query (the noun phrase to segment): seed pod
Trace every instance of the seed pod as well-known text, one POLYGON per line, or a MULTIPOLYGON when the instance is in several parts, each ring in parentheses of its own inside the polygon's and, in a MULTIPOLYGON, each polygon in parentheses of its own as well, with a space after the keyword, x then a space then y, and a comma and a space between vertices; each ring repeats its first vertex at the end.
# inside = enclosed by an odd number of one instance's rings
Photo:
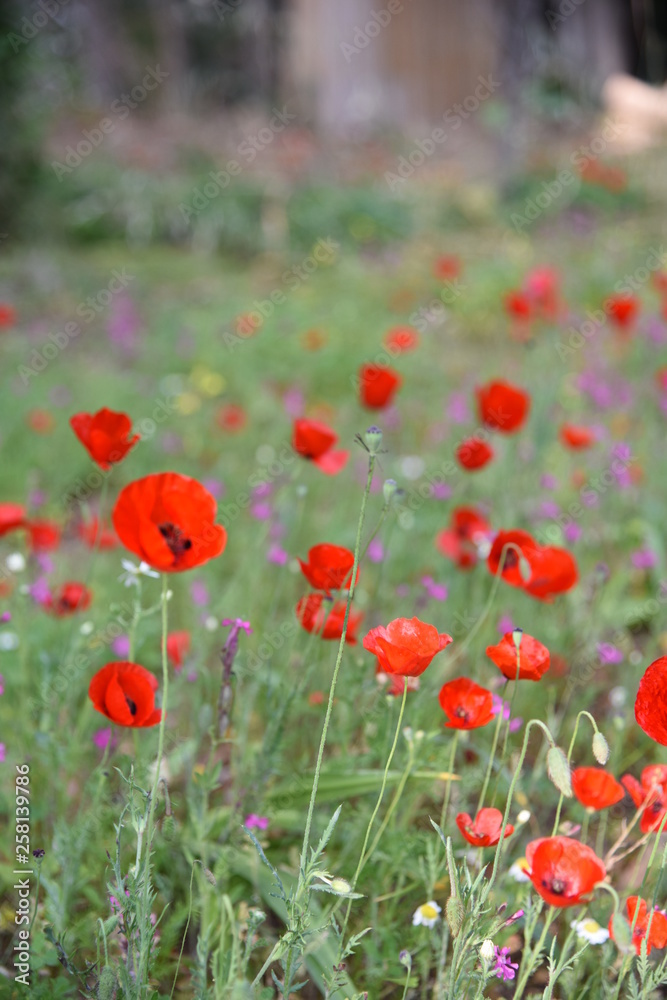
POLYGON ((604 736, 600 731, 596 731, 592 743, 592 747, 593 753, 597 761, 602 765, 606 764, 609 757, 610 751, 609 746, 604 736))
POLYGON ((555 745, 548 750, 546 761, 548 777, 559 791, 566 797, 572 797, 573 793, 571 781, 571 776, 570 767, 566 756, 563 750, 559 747, 555 745))
POLYGON ((464 907, 461 899, 457 896, 450 896, 446 905, 446 918, 453 938, 456 938, 461 929, 465 913, 464 907))
POLYGON ((105 966, 102 971, 98 982, 97 991, 98 1000, 114 1000, 118 986, 116 976, 113 970, 110 966, 105 966))

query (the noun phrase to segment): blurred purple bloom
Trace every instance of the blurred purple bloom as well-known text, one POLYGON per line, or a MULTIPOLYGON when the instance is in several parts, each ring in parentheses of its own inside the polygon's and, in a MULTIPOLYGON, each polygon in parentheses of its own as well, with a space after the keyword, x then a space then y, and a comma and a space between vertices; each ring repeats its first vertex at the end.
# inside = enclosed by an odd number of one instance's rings
POLYGON ((429 596, 435 600, 442 601, 447 600, 448 595, 448 591, 446 586, 442 584, 438 584, 431 576, 426 576, 421 579, 422 584, 426 590, 429 596))
POLYGON ((209 593, 206 584, 200 580, 193 580, 190 585, 190 593, 193 603, 197 606, 201 607, 206 606, 209 602, 209 593))
POLYGON ((432 485, 431 490, 431 496, 438 500, 448 500, 452 495, 452 487, 446 483, 437 483, 432 485))
POLYGON ((538 508, 538 516, 547 519, 554 519, 558 517, 561 511, 560 505, 556 502, 549 499, 545 499, 540 504, 538 508))
POLYGON ((6 748, 4 743, 0 743, 0 763, 4 763, 6 758, 6 748))
POLYGON ((36 558, 37 565, 42 573, 47 574, 52 573, 55 567, 53 561, 50 556, 45 553, 37 553, 36 558))
POLYGON ((574 544, 580 538, 583 533, 583 528, 575 522, 569 522, 564 529, 564 536, 568 544, 574 544))
POLYGON ((371 562, 376 563, 382 562, 384 558, 384 548, 382 543, 378 538, 373 538, 368 547, 368 557, 371 562))
POLYGON ((508 615, 503 615, 499 620, 497 625, 497 629, 500 634, 503 635, 514 630, 513 619, 508 615))
POLYGON ((257 828, 255 829, 265 830, 268 828, 269 822, 268 817, 260 816, 254 813, 251 813, 245 818, 244 825, 249 829, 257 828))
POLYGON ((461 392, 455 392, 450 395, 446 408, 447 415, 452 422, 456 424, 462 424, 466 423, 471 419, 471 415, 466 394, 461 392))
POLYGON ((124 659, 129 655, 130 649, 130 640, 128 635, 120 635, 113 640, 111 644, 111 648, 114 654, 124 659))
POLYGON ((540 486, 545 489, 554 490, 558 488, 558 481, 553 475, 549 474, 544 474, 540 480, 540 486))
POLYGON ((267 552, 267 561, 277 565, 283 565, 287 564, 289 557, 288 553, 279 545, 274 543, 269 548, 267 552))
POLYGON ((0 623, 5 623, 11 621, 12 616, 11 616, 11 615, 10 611, 3 612, 0 616, 0 623))
POLYGON ((127 354, 133 353, 137 346, 137 335, 141 327, 141 322, 133 302, 127 294, 118 296, 112 300, 107 325, 107 332, 112 345, 127 354))
POLYGON ((0 674, 0 696, 4 694, 4 679, 3 675, 0 674))
POLYGON ((29 506, 36 508, 40 507, 46 502, 47 496, 45 492, 41 490, 35 490, 30 492, 28 499, 29 506))
POLYGON ((409 585, 405 584, 399 584, 396 588, 396 595, 399 597, 406 597, 410 594, 410 589, 409 585))
POLYGON ((617 664, 623 661, 624 657, 622 651, 612 644, 608 643, 597 643, 597 650, 601 664, 617 664))
MULTIPOLYGON (((500 695, 492 694, 492 711, 495 716, 502 712, 502 717, 505 722, 510 719, 510 703, 503 700, 500 695)), ((510 720, 509 731, 514 733, 521 727, 523 720, 521 717, 515 717, 510 720)))
POLYGON ((657 553, 650 549, 646 548, 635 551, 631 556, 631 563, 634 568, 641 569, 650 569, 655 567, 658 562, 658 557, 657 553))
POLYGON ((213 478, 208 478, 203 480, 203 484, 208 491, 217 499, 223 497, 226 491, 224 484, 221 480, 213 478))
POLYGON ((272 513, 272 506, 268 503, 256 503, 250 506, 250 514, 254 519, 262 521, 270 520, 272 513))
POLYGON ((296 387, 292 387, 285 392, 283 396, 283 405, 288 416, 295 418, 301 416, 304 406, 304 398, 300 389, 296 387))
POLYGON ((45 577, 39 577, 30 587, 30 595, 37 603, 42 604, 46 602, 50 595, 50 590, 48 582, 45 577))
POLYGON ((112 738, 112 727, 106 727, 96 731, 93 735, 93 742, 96 747, 102 750, 104 750, 110 742, 112 738))

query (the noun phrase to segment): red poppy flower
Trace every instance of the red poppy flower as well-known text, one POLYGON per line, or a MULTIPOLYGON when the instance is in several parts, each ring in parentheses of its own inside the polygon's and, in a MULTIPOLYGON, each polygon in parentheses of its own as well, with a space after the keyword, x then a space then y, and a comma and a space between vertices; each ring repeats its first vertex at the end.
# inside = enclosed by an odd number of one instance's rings
POLYGON ((499 531, 495 539, 488 557, 487 564, 490 572, 495 575, 498 571, 502 556, 503 560, 502 578, 510 585, 524 589, 527 593, 539 600, 550 602, 555 595, 569 590, 576 585, 578 578, 576 562, 570 553, 566 550, 550 546, 541 546, 526 532, 521 530, 499 531))
POLYGON ((92 598, 92 593, 84 584, 77 582, 68 582, 63 584, 54 592, 50 594, 44 603, 44 607, 59 617, 64 617, 89 608, 92 598))
POLYGON ((377 656, 381 668, 385 673, 406 676, 418 676, 424 672, 431 662, 434 656, 453 641, 449 634, 440 634, 433 625, 423 623, 418 619, 397 618, 385 626, 379 626, 370 630, 363 640, 364 648, 377 656))
MULTIPOLYGON (((503 820, 503 814, 497 808, 481 808, 473 822, 469 814, 459 813, 456 817, 456 823, 464 838, 473 846, 482 848, 495 845, 499 843, 503 820)), ((504 834, 504 838, 509 837, 514 831, 513 824, 507 824, 504 834)))
POLYGON ((511 290, 504 296, 503 305, 506 313, 512 318, 517 320, 526 321, 531 320, 533 313, 532 304, 528 296, 523 292, 519 290, 511 290))
POLYGON ((458 256, 451 254, 439 255, 435 260, 433 269, 435 277, 442 281, 456 278, 461 272, 461 262, 458 256))
POLYGON ((661 657, 649 665, 640 682, 635 704, 635 718, 638 724, 649 737, 661 745, 667 745, 667 657, 661 657))
POLYGON ((32 551, 50 551, 56 549, 60 543, 61 537, 61 530, 59 525, 54 522, 46 520, 35 520, 26 522, 25 526, 29 534, 29 543, 32 551))
POLYGON ((579 904, 591 894, 596 884, 605 878, 606 870, 602 861, 593 850, 579 841, 565 836, 553 836, 532 841, 527 845, 526 856, 530 869, 527 873, 539 895, 550 905, 558 907, 567 907, 579 904))
POLYGON ((496 380, 476 389, 478 408, 480 419, 490 428, 506 434, 514 433, 522 427, 527 417, 530 406, 530 396, 523 390, 503 380, 496 380))
POLYGON ((14 325, 16 321, 16 310, 10 305, 8 303, 0 302, 0 329, 6 329, 14 325))
POLYGON ((243 407, 237 404, 232 403, 228 403, 219 408, 216 415, 216 421, 219 427, 231 433, 236 433, 241 431, 246 426, 247 420, 247 416, 243 407))
MULTIPOLYGON (((646 938, 646 950, 647 956, 653 947, 660 949, 667 947, 667 915, 656 908, 651 914, 648 909, 646 901, 637 896, 630 896, 626 903, 628 924, 632 927, 634 921, 634 928, 632 932, 632 942, 638 955, 641 953, 642 941, 646 938)), ((609 922, 608 928, 610 936, 614 941, 613 916, 609 922)))
POLYGON ((494 718, 492 693, 471 680, 467 678, 458 678, 443 685, 439 694, 439 703, 448 720, 445 727, 468 730, 482 727, 486 725, 494 718))
POLYGON ((294 421, 293 444, 294 450, 303 457, 311 461, 326 474, 334 475, 340 472, 345 465, 349 456, 349 452, 342 450, 334 451, 333 447, 338 439, 336 434, 324 423, 318 421, 301 418, 294 421))
POLYGON ((20 505, 12 503, 0 503, 0 537, 11 531, 24 527, 25 517, 25 508, 20 505))
POLYGON ((120 492, 112 516, 114 527, 122 543, 132 552, 155 569, 167 572, 181 572, 200 565, 221 554, 225 548, 227 533, 224 527, 214 523, 217 506, 214 498, 197 480, 172 472, 146 476, 131 483, 120 492))
POLYGON ((566 423, 562 425, 559 431, 559 437, 562 443, 567 447, 573 450, 584 450, 596 443, 597 438, 594 431, 584 426, 575 425, 566 423))
POLYGON ((107 408, 103 408, 93 415, 84 413, 74 415, 70 420, 71 427, 94 461, 106 472, 113 464, 120 462, 139 439, 139 435, 129 436, 132 424, 130 419, 126 414, 113 411, 107 408))
POLYGON ((415 350, 419 343, 419 334, 415 329, 409 326, 398 326, 391 329, 385 334, 384 341, 384 345, 390 350, 396 353, 403 353, 415 350))
POLYGON ((667 765, 649 765, 642 770, 641 781, 629 774, 625 775, 621 778, 621 783, 628 792, 637 808, 643 807, 640 823, 640 828, 643 833, 647 833, 659 827, 667 811, 667 765))
POLYGON ((640 306, 638 298, 631 294, 624 294, 611 295, 604 304, 604 310, 608 313, 613 324, 622 332, 628 332, 633 325, 639 313, 640 306))
POLYGON ((364 364, 359 370, 359 381, 360 401, 365 407, 373 409, 381 409, 389 405, 402 382, 401 376, 392 369, 372 364, 364 364))
POLYGON ((592 767, 580 767, 573 770, 571 776, 573 792, 578 801, 588 809, 597 811, 608 808, 617 803, 624 797, 625 791, 622 785, 610 774, 602 768, 592 767))
POLYGON ((55 427, 56 423, 54 416, 48 410, 40 409, 34 409, 28 412, 27 421, 28 426, 37 433, 44 434, 48 434, 52 432, 55 427))
POLYGON ((89 521, 80 523, 77 530, 79 536, 83 542, 91 548, 96 546, 100 549, 106 550, 114 548, 119 544, 119 540, 114 530, 110 526, 103 522, 100 530, 99 519, 94 515, 89 521))
MULTIPOLYGON (((304 575, 313 588, 325 591, 328 595, 332 589, 339 589, 345 586, 349 588, 354 561, 354 553, 344 547, 323 543, 310 548, 307 563, 299 559, 299 564, 304 575)), ((357 570, 357 582, 359 572, 357 570)))
MULTIPOLYGON (((342 601, 331 603, 320 593, 315 593, 302 598, 296 606, 296 617, 307 632, 319 634, 321 638, 329 640, 340 639, 342 635, 346 603, 342 601)), ((356 644, 358 640, 356 634, 363 619, 363 613, 358 613, 350 609, 346 638, 346 642, 350 644, 356 644)))
POLYGON ((551 267, 537 267, 530 271, 526 276, 524 283, 524 290, 529 300, 534 306, 536 310, 544 319, 551 320, 555 319, 558 313, 559 299, 559 280, 558 273, 551 267))
POLYGON ((518 673, 518 679, 525 679, 538 682, 550 667, 550 654, 548 649, 535 638, 526 633, 522 634, 519 651, 517 651, 512 632, 507 632, 496 646, 487 646, 486 653, 507 679, 517 680, 517 663, 519 668, 518 673))
POLYGON ((460 506, 451 511, 450 526, 439 533, 436 537, 436 546, 444 556, 454 561, 462 569, 472 568, 478 561, 478 545, 486 540, 490 532, 490 526, 488 522, 478 510, 472 507, 460 506))
POLYGON ((89 696, 96 710, 118 725, 137 728, 156 725, 161 719, 161 710, 154 708, 154 696, 158 686, 157 680, 153 674, 142 666, 129 662, 112 662, 99 670, 91 680, 89 688, 89 696))
POLYGON ((167 657, 178 673, 182 667, 185 659, 190 651, 191 641, 190 631, 174 631, 167 634, 167 657))
POLYGON ((483 468, 494 456, 493 449, 484 441, 478 438, 473 437, 463 441, 459 446, 455 456, 460 465, 468 471, 474 471, 483 468))

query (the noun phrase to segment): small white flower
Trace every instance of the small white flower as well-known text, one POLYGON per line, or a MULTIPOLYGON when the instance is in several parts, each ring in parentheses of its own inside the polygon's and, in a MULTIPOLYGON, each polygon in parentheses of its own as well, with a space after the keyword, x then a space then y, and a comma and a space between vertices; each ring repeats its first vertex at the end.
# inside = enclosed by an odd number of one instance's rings
POLYGON ((605 942, 609 939, 609 931, 605 928, 601 927, 595 920, 589 918, 579 921, 572 921, 570 925, 576 932, 578 937, 587 941, 591 944, 601 944, 605 942))
POLYGON ((527 873, 528 867, 528 863, 525 857, 519 859, 513 863, 509 870, 508 874, 517 882, 521 883, 531 881, 527 873))
POLYGON ((79 630, 81 635, 85 636, 89 635, 93 632, 94 628, 94 623, 91 621, 86 621, 81 625, 79 630))
POLYGON ((8 555, 5 561, 6 566, 9 571, 13 573, 20 573, 26 568, 26 561, 23 555, 19 551, 8 555))
POLYGON ((435 901, 430 900, 417 908, 413 915, 412 922, 413 926, 425 926, 429 928, 434 927, 438 920, 441 912, 441 907, 435 901))
POLYGON ((143 561, 137 566, 129 560, 122 559, 121 562, 125 572, 120 575, 118 579, 123 582, 126 587, 138 585, 138 577, 143 576, 159 579, 159 573, 151 569, 148 563, 143 561))
POLYGON ((207 631, 212 632, 216 630, 219 623, 217 618, 213 616, 208 616, 204 622, 204 626, 207 631))
POLYGON ((4 652, 8 651, 12 651, 18 648, 19 644, 19 637, 16 633, 8 631, 0 632, 0 651, 4 652))
POLYGON ((519 813, 517 817, 517 822, 521 824, 525 824, 530 819, 531 815, 530 811, 526 809, 522 809, 519 813))

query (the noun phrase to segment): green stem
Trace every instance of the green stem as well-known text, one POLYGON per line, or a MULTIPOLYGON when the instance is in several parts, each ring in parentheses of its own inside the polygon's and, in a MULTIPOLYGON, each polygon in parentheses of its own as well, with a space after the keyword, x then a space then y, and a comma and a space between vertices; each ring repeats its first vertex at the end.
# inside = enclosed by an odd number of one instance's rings
MULTIPOLYGON (((381 787, 376 804, 368 824, 357 867, 351 882, 352 889, 355 889, 357 881, 362 870, 372 854, 372 849, 366 854, 366 850, 374 822, 380 809, 386 785, 388 774, 397 745, 401 728, 408 690, 407 679, 404 677, 404 686, 400 709, 392 745, 385 767, 381 787)), ((345 934, 351 911, 352 901, 350 898, 340 935, 341 949, 345 934)))
MULTIPOLYGON (((447 783, 440 819, 440 828, 443 834, 451 797, 452 781, 451 778, 447 783)), ((454 771, 455 759, 460 734, 460 730, 456 730, 452 740, 448 770, 449 775, 453 775, 454 771)))
POLYGON ((490 611, 496 596, 504 567, 507 555, 510 549, 515 550, 521 557, 521 550, 513 543, 507 543, 503 548, 494 580, 489 596, 480 616, 471 630, 449 661, 451 666, 458 661, 483 625, 490 611))
MULTIPOLYGON (((478 802, 476 814, 478 814, 482 807, 490 779, 503 720, 503 706, 501 705, 497 719, 488 763, 483 784, 478 802)), ((508 730, 509 728, 509 719, 508 721, 508 730)))
POLYGON ((522 996, 533 969, 535 961, 539 954, 546 938, 547 933, 550 926, 553 921, 555 913, 555 909, 552 905, 548 911, 546 916, 541 934, 534 948, 530 950, 530 954, 528 958, 524 955, 525 967, 519 978, 516 990, 514 994, 513 1000, 519 1000, 522 996))
POLYGON ((164 572, 162 591, 162 676, 163 680, 162 701, 162 709, 158 735, 158 751, 153 786, 151 791, 146 833, 145 860, 143 878, 142 913, 142 936, 148 933, 148 941, 142 943, 140 965, 137 978, 138 996, 140 997, 144 988, 148 989, 148 959, 153 931, 150 921, 148 898, 150 878, 150 863, 152 847, 154 820, 163 752, 167 710, 169 673, 168 672, 167 647, 168 619, 167 608, 168 576, 164 572))

